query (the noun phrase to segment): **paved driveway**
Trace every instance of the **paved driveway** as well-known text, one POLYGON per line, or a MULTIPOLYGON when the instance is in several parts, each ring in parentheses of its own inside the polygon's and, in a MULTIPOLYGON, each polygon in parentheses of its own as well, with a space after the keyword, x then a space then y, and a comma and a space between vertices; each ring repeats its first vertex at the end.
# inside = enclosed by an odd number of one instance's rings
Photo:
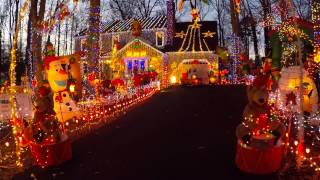
POLYGON ((13 179, 30 179, 31 174, 39 180, 58 179, 77 180, 84 179, 88 180, 99 179, 111 180, 115 179, 138 180, 184 180, 188 179, 199 180, 224 180, 255 179, 259 180, 266 179, 276 179, 276 176, 268 176, 258 177, 242 174, 236 167, 234 163, 236 138, 234 134, 235 128, 240 122, 242 113, 247 101, 244 86, 219 86, 217 87, 176 87, 160 92, 142 104, 134 108, 110 126, 101 128, 94 133, 80 139, 73 143, 73 159, 65 164, 48 169, 42 169, 34 167, 21 174, 16 175, 13 179))

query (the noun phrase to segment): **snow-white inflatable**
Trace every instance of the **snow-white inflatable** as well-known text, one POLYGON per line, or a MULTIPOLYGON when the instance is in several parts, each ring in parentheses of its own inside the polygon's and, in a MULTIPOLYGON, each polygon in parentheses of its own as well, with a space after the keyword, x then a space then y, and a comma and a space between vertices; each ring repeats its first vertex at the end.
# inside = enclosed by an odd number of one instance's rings
MULTIPOLYGON (((285 66, 281 71, 281 77, 278 82, 280 94, 278 104, 277 102, 279 108, 289 110, 295 112, 301 112, 300 101, 299 96, 300 98, 300 87, 301 71, 300 66, 293 66, 285 68, 285 66)), ((313 80, 309 76, 308 72, 304 69, 302 70, 303 88, 303 111, 311 113, 315 113, 318 108, 318 94, 316 86, 313 80)))

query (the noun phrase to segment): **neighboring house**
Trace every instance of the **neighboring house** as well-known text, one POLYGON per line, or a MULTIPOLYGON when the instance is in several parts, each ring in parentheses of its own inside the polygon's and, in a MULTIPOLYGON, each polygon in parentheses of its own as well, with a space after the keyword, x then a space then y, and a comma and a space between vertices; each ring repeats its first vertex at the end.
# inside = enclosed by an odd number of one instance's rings
MULTIPOLYGON (((213 67, 217 68, 217 55, 214 54, 218 42, 217 31, 217 25, 216 21, 185 22, 177 23, 175 20, 175 6, 173 1, 169 0, 167 3, 167 16, 160 16, 144 18, 123 20, 118 20, 102 24, 100 28, 101 32, 100 45, 100 60, 102 64, 106 64, 113 69, 113 76, 124 78, 132 77, 135 73, 152 69, 158 72, 163 87, 168 86, 169 77, 174 76, 179 82, 182 77, 182 70, 181 66, 185 65, 184 61, 199 60, 208 62, 209 70, 213 67)), ((86 29, 76 37, 76 51, 85 51, 86 41, 86 29)), ((84 62, 86 57, 83 57, 84 62)))

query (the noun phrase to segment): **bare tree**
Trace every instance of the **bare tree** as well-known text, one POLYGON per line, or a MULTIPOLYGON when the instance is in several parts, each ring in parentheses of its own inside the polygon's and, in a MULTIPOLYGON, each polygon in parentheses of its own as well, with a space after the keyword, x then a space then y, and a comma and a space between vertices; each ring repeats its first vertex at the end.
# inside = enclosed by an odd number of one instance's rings
POLYGON ((238 37, 239 35, 239 15, 236 11, 236 5, 234 1, 235 0, 230 0, 230 10, 231 22, 233 34, 237 35, 238 37))
POLYGON ((69 24, 68 20, 66 20, 65 25, 65 32, 64 36, 65 34, 64 39, 64 54, 66 54, 68 50, 68 42, 67 44, 68 40, 68 35, 69 27, 68 29, 69 24))
POLYGON ((164 14, 165 1, 161 0, 137 0, 133 1, 131 0, 110 0, 109 3, 109 9, 112 13, 114 19, 126 19, 138 17, 148 17, 152 16, 156 14, 164 14))
POLYGON ((219 45, 223 47, 225 46, 225 25, 226 21, 227 9, 226 4, 224 0, 211 0, 209 5, 216 11, 217 17, 218 30, 219 38, 219 45))
POLYGON ((61 37, 61 25, 59 22, 57 30, 58 36, 57 34, 58 39, 57 42, 57 55, 59 56, 60 55, 60 51, 61 37))
POLYGON ((293 5, 296 10, 296 11, 300 18, 311 21, 312 11, 311 12, 312 6, 312 0, 294 0, 293 3, 293 5))
POLYGON ((139 0, 138 2, 137 0, 136 6, 137 12, 139 17, 150 17, 151 15, 155 10, 156 6, 158 6, 159 5, 161 0, 139 0))
MULTIPOLYGON (((29 75, 32 74, 33 68, 32 69, 33 65, 33 62, 31 44, 32 40, 31 42, 32 36, 32 24, 30 15, 29 13, 29 17, 27 27, 27 35, 26 48, 25 57, 27 72, 29 75)), ((29 79, 29 81, 30 83, 32 79, 29 79)), ((27 77, 31 78, 30 76, 27 77)))
POLYGON ((260 64, 259 59, 258 41, 257 32, 257 20, 254 16, 252 12, 252 8, 248 2, 248 0, 244 1, 244 6, 245 8, 248 12, 248 22, 251 29, 251 32, 253 44, 254 49, 255 59, 256 64, 260 64))
POLYGON ((109 5, 110 6, 110 10, 115 18, 126 19, 131 18, 135 16, 135 9, 137 2, 138 1, 122 0, 110 0, 109 5))
POLYGON ((1 6, 0 7, 0 67, 1 65, 3 60, 3 56, 2 52, 3 48, 3 40, 2 42, 3 34, 4 26, 8 16, 6 9, 8 9, 8 4, 7 2, 3 2, 5 3, 1 6))
MULTIPOLYGON (((266 21, 267 21, 268 16, 271 14, 271 1, 269 0, 260 0, 261 8, 262 8, 263 20, 266 21)), ((270 56, 271 54, 271 46, 270 41, 268 35, 270 31, 271 30, 269 26, 264 26, 264 37, 265 43, 264 41, 265 47, 265 56, 270 56)))

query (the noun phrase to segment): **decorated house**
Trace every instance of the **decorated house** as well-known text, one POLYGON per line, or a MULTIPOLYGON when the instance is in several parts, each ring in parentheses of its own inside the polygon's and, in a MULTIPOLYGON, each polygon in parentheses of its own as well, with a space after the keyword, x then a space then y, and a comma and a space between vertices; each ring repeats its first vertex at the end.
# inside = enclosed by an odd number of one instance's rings
MULTIPOLYGON (((182 79, 187 79, 192 77, 199 79, 201 83, 205 84, 209 83, 209 77, 213 70, 218 69, 218 57, 215 53, 218 41, 217 32, 217 25, 216 21, 200 21, 198 15, 192 12, 192 22, 176 22, 175 17, 175 5, 173 1, 169 0, 167 3, 167 12, 166 16, 160 16, 122 20, 117 20, 105 23, 100 26, 100 64, 102 75, 108 79, 120 78, 126 80, 133 78, 138 74, 142 74, 148 72, 156 72, 158 81, 159 79, 162 87, 166 87, 170 83, 181 83, 182 79)), ((87 31, 85 30, 76 36, 76 51, 86 51, 86 37, 87 31)), ((85 55, 82 59, 85 65, 86 58, 85 55)))

